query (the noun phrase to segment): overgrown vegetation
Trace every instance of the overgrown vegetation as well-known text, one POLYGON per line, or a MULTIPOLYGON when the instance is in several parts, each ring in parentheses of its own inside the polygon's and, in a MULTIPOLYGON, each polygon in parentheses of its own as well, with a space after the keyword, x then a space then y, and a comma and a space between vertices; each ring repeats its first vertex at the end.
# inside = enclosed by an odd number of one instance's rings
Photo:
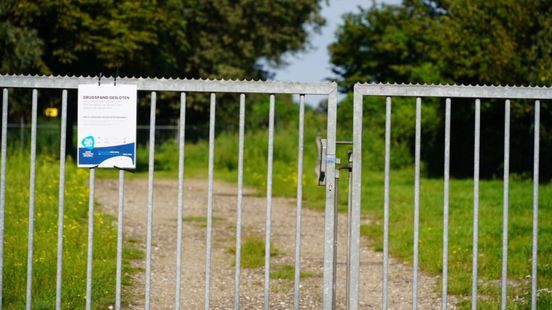
MULTIPOLYGON (((427 83, 487 85, 531 85, 550 86, 552 82, 552 7, 548 0, 417 0, 403 2, 397 5, 372 5, 346 15, 336 33, 336 40, 329 47, 333 71, 342 90, 349 92, 349 98, 343 103, 351 105, 353 85, 358 82, 391 83, 427 83)), ((481 176, 489 178, 501 175, 503 155, 504 101, 481 99, 481 119, 482 155, 481 176)), ((512 100, 511 129, 512 172, 530 174, 532 169, 531 152, 534 114, 531 101, 512 100)), ((444 105, 435 105, 433 101, 423 98, 425 120, 430 112, 433 117, 429 127, 424 126, 423 153, 427 171, 433 176, 440 176, 442 169, 442 146, 444 127, 444 105)), ((473 153, 473 129, 474 99, 464 100, 453 98, 451 142, 458 148, 473 153)), ((552 106, 544 100, 541 109, 541 158, 552 158, 552 106)), ((457 177, 469 177, 472 165, 472 156, 456 156, 451 174, 457 177)), ((552 161, 543 160, 541 164, 541 178, 548 180, 552 178, 552 161)), ((399 136, 407 147, 413 149, 413 140, 407 135, 399 136)), ((365 98, 365 106, 369 109, 372 102, 365 98)), ((386 109, 378 109, 375 113, 381 115, 386 109)), ((393 103, 402 100, 393 97, 393 103)))
MULTIPOLYGON (((29 177, 29 157, 15 151, 8 154, 7 182, 6 196, 3 283, 3 303, 6 308, 20 309, 25 307, 27 241, 28 233, 29 193, 28 187, 29 177)), ((37 176, 36 180, 32 302, 33 308, 50 309, 55 307, 56 283, 58 196, 59 160, 47 155, 37 157, 37 176)), ((86 292, 86 274, 88 199, 88 170, 76 169, 75 165, 70 159, 67 164, 65 195, 63 268, 63 279, 62 302, 64 309, 84 308, 86 292)), ((116 228, 112 217, 96 211, 95 222, 92 298, 94 306, 103 307, 113 303, 115 298, 116 228)), ((141 257, 141 252, 130 247, 126 247, 124 252, 123 285, 129 285, 129 277, 133 270, 129 261, 141 257)))

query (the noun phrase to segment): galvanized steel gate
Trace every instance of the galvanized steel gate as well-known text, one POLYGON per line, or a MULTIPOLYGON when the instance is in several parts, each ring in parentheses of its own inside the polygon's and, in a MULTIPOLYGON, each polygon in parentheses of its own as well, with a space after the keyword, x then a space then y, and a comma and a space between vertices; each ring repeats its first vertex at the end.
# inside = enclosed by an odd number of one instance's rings
MULTIPOLYGON (((270 99, 266 201, 264 303, 265 310, 269 307, 273 144, 274 134, 275 94, 294 94, 300 97, 297 186, 294 305, 295 309, 299 309, 299 285, 301 230, 304 104, 306 95, 326 95, 328 100, 325 159, 326 197, 325 204, 323 309, 334 308, 335 267, 334 244, 335 221, 334 202, 336 198, 336 131, 337 87, 335 83, 302 83, 124 78, 117 78, 119 84, 136 84, 139 91, 151 91, 147 226, 145 308, 150 309, 151 260, 154 170, 156 92, 163 91, 180 92, 179 161, 178 228, 176 262, 176 277, 175 308, 180 308, 180 270, 182 258, 182 217, 183 201, 186 95, 195 92, 210 93, 208 204, 206 254, 205 308, 209 309, 211 240, 212 229, 214 154, 216 93, 240 93, 238 179, 234 308, 239 309, 240 289, 240 258, 242 215, 244 127, 246 93, 268 94, 270 99)), ((420 202, 420 168, 421 106, 423 97, 446 98, 445 135, 443 262, 442 308, 447 308, 448 219, 449 191, 450 114, 451 98, 475 98, 474 202, 473 277, 472 305, 475 310, 477 299, 477 267, 480 99, 505 99, 504 204, 503 254, 502 269, 502 307, 506 307, 507 242, 508 238, 509 122, 510 99, 535 99, 535 107, 533 223, 532 308, 536 308, 536 288, 538 205, 539 144, 540 100, 552 100, 552 88, 455 86, 396 85, 356 84, 354 91, 351 213, 350 222, 350 257, 347 262, 348 309, 359 308, 359 297, 362 293, 359 289, 360 272, 370 272, 360 269, 360 214, 361 210, 362 130, 363 96, 386 96, 384 246, 382 308, 388 308, 387 294, 390 148, 391 116, 391 97, 399 96, 416 98, 416 123, 414 225, 413 309, 417 305, 419 208, 420 202)), ((97 83, 99 79, 92 77, 0 76, 0 85, 3 89, 2 114, 0 208, 0 241, 4 238, 5 203, 8 96, 8 88, 32 88, 32 110, 28 250, 26 303, 30 310, 32 299, 33 245, 36 162, 37 89, 61 89, 62 105, 60 147, 60 158, 58 244, 56 307, 61 309, 64 198, 65 170, 65 144, 67 109, 67 89, 76 89, 79 84, 97 83)), ((116 309, 120 308, 123 229, 124 171, 119 171, 119 204, 118 215, 116 309)), ((91 308, 93 218, 95 174, 92 168, 90 174, 87 287, 86 309, 91 308)), ((0 306, 2 294, 3 242, 0 242, 0 306)), ((112 83, 112 78, 104 78, 102 83, 112 83)))
POLYGON ((472 294, 471 299, 472 309, 477 309, 478 251, 479 183, 480 145, 480 108, 482 99, 503 99, 505 108, 504 147, 502 271, 501 284, 501 308, 506 310, 507 302, 508 224, 509 188, 510 128, 510 100, 521 99, 534 100, 534 127, 533 190, 532 257, 531 292, 531 308, 536 310, 537 292, 538 213, 539 154, 540 100, 552 100, 552 89, 544 87, 507 87, 485 86, 368 84, 357 83, 354 88, 353 145, 353 167, 352 196, 350 281, 351 288, 349 304, 349 309, 357 309, 359 297, 359 276, 361 272, 359 264, 360 221, 361 199, 361 160, 363 120, 363 96, 385 97, 386 106, 385 137, 385 158, 383 240, 383 278, 381 307, 386 310, 388 306, 387 286, 388 282, 390 181, 390 150, 392 97, 406 97, 415 98, 416 106, 415 153, 415 173, 413 210, 414 214, 412 297, 412 308, 417 309, 419 229, 420 189, 421 116, 422 98, 445 98, 444 190, 443 215, 442 299, 441 308, 446 310, 448 303, 448 244, 450 144, 451 98, 473 98, 475 104, 474 143, 474 158, 473 165, 474 181, 472 275, 472 294))
MULTIPOLYGON (((148 191, 146 258, 145 308, 149 309, 151 305, 150 297, 151 281, 153 199, 156 114, 156 92, 163 91, 180 92, 179 161, 178 228, 175 276, 176 289, 175 308, 181 308, 181 279, 180 274, 182 257, 183 185, 184 166, 186 94, 197 92, 210 93, 208 200, 205 283, 205 308, 209 309, 211 260, 214 158, 216 93, 240 93, 239 122, 239 145, 236 248, 235 295, 234 308, 239 309, 240 289, 240 265, 242 217, 244 128, 246 93, 268 94, 270 99, 266 201, 264 300, 264 308, 268 310, 270 287, 270 256, 273 152, 275 105, 275 94, 291 94, 300 96, 297 186, 297 219, 295 265, 294 308, 299 309, 299 291, 301 228, 303 156, 303 135, 305 95, 325 95, 328 101, 327 120, 327 158, 335 158, 337 87, 336 83, 296 83, 274 82, 161 79, 127 78, 116 78, 118 84, 136 84, 139 91, 151 91, 149 146, 148 191)), ((32 88, 31 158, 30 163, 28 249, 26 305, 29 310, 32 304, 33 249, 36 163, 37 109, 38 89, 60 89, 62 100, 60 151, 59 208, 56 301, 56 308, 60 309, 62 305, 61 295, 62 289, 64 191, 65 179, 65 144, 67 115, 67 89, 77 89, 79 84, 89 84, 100 83, 99 79, 94 77, 14 76, 0 76, 0 85, 3 89, 2 122, 1 186, 0 209, 0 240, 4 240, 4 216, 5 204, 8 92, 8 88, 32 88)), ((326 185, 324 269, 324 308, 331 308, 334 259, 333 252, 334 196, 334 173, 335 161, 328 160, 326 175, 329 181, 326 185)), ((87 259, 86 308, 92 308, 92 275, 95 169, 90 169, 89 184, 88 255, 87 259)), ((119 204, 118 213, 116 309, 120 309, 123 233, 124 170, 119 172, 119 204)), ((2 290, 3 248, 0 245, 0 307, 2 290)), ((102 78, 101 83, 116 83, 113 78, 102 78)))

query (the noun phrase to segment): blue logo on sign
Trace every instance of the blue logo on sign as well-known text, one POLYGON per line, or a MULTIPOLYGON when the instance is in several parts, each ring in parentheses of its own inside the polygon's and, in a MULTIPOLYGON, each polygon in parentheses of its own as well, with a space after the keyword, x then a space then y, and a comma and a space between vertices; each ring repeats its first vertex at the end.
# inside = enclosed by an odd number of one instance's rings
POLYGON ((89 137, 85 137, 81 142, 84 148, 89 149, 93 149, 95 144, 94 137, 92 136, 87 136, 89 137))

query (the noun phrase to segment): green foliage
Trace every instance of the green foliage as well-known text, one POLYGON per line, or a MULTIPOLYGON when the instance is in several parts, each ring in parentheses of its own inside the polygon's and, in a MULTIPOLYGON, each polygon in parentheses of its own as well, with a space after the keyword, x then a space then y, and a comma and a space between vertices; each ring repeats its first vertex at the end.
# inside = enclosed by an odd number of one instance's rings
MULTIPOLYGON (((3 285, 3 303, 7 309, 25 308, 27 242, 29 199, 28 182, 29 158, 20 153, 11 151, 8 157, 5 223, 3 285)), ((58 206, 58 187, 54 181, 59 177, 59 162, 50 156, 38 156, 37 161, 37 173, 36 184, 33 269, 33 308, 55 308, 58 206)), ((65 309, 84 308, 86 292, 86 270, 88 201, 87 170, 76 169, 74 162, 68 161, 67 166, 65 191, 63 270, 62 304, 65 309)), ((97 211, 94 215, 95 225, 92 297, 95 306, 106 306, 114 301, 115 287, 116 232, 113 218, 97 211)), ((128 285, 133 270, 129 260, 139 258, 141 253, 129 247, 125 251, 123 284, 128 285)))
POLYGON ((380 7, 372 6, 369 10, 361 9, 359 14, 349 14, 344 16, 343 24, 337 29, 337 41, 329 46, 331 61, 334 65, 333 71, 340 77, 339 84, 344 90, 351 90, 355 82, 364 81, 374 82, 378 81, 393 82, 435 82, 441 80, 440 62, 435 62, 430 58, 432 53, 430 49, 435 39, 429 36, 423 36, 429 26, 423 23, 432 21, 425 19, 421 22, 418 16, 413 17, 405 7, 387 6, 380 7))
MULTIPOLYGON (((552 85, 552 7, 547 0, 502 1, 464 0, 433 1, 429 0, 409 0, 395 6, 386 5, 370 7, 359 12, 346 15, 337 32, 337 40, 329 46, 334 73, 339 76, 339 84, 343 90, 351 90, 355 82, 438 83, 542 85, 552 85)), ((481 135, 482 177, 491 177, 502 174, 503 151, 504 103, 499 101, 482 100, 482 130, 481 135)), ((450 172, 457 177, 470 176, 473 169, 472 156, 464 156, 473 153, 473 137, 474 107, 473 100, 453 99, 452 128, 451 133, 453 164, 450 172)), ((532 158, 533 112, 532 101, 512 101, 511 120, 511 171, 522 174, 531 173, 532 163, 525 158, 532 158)), ((422 156, 427 165, 427 172, 431 175, 442 175, 444 116, 444 103, 424 99, 423 121, 429 120, 429 128, 425 127, 422 137, 422 156)), ((552 154, 552 138, 551 131, 552 109, 548 102, 541 102, 541 158, 550 158, 552 154)), ((367 106, 365 112, 371 124, 384 122, 381 103, 379 112, 367 106)), ((403 144, 395 142, 393 149, 404 147, 413 150, 412 132, 404 131, 403 144)), ((552 177, 549 161, 541 161, 541 177, 546 180, 552 177)), ((393 118, 403 119, 404 115, 393 104, 393 118)), ((376 132, 372 138, 383 138, 383 132, 376 132)), ((365 107, 374 100, 365 98, 365 107)), ((393 123, 393 131, 403 131, 393 123)), ((400 98, 393 98, 393 102, 402 102, 400 98)), ((384 102, 385 98, 378 98, 379 102, 384 102)))
MULTIPOLYGON (((273 279, 281 279, 286 280, 293 281, 295 276, 295 267, 292 265, 284 265, 282 266, 274 268, 277 270, 271 272, 270 274, 270 278, 273 279)), ((300 278, 302 279, 310 277, 312 277, 314 273, 301 271, 300 274, 300 278)))
POLYGON ((320 5, 318 0, 283 1, 223 0, 200 1, 196 0, 125 1, 70 1, 52 0, 39 2, 24 0, 6 0, 0 6, 0 16, 3 21, 0 25, 0 46, 3 54, 1 73, 49 73, 58 74, 95 75, 102 71, 114 73, 117 67, 123 75, 165 76, 197 78, 213 77, 218 78, 258 78, 267 76, 267 72, 257 63, 262 58, 275 65, 282 64, 282 54, 304 50, 310 30, 317 30, 325 21, 319 14, 320 5))
POLYGON ((337 41, 330 45, 331 60, 334 65, 334 72, 341 77, 342 85, 350 88, 356 81, 387 82, 449 82, 471 84, 516 84, 549 85, 552 81, 552 54, 550 50, 552 43, 552 8, 547 0, 501 1, 474 1, 470 0, 422 1, 411 0, 397 6, 375 6, 345 16, 343 23, 337 31, 337 41))
MULTIPOLYGON (((398 168, 404 167, 413 163, 413 158, 412 153, 415 136, 415 99, 398 97, 393 99, 392 104, 392 116, 391 123, 392 127, 391 136, 391 148, 392 152, 391 161, 391 168, 398 168)), ((377 170, 384 166, 384 155, 385 147, 384 143, 385 125, 385 115, 386 109, 385 102, 385 98, 364 97, 363 124, 363 165, 371 170, 377 170)), ((353 119, 353 97, 351 92, 344 100, 340 102, 338 110, 338 134, 345 137, 351 137, 353 119)), ((422 107, 422 126, 424 139, 431 142, 431 137, 441 119, 435 102, 428 101, 422 107)))
MULTIPOLYGON (((268 68, 284 65, 283 54, 296 53, 307 49, 310 34, 317 31, 326 21, 320 16, 321 0, 283 0, 279 1, 259 0, 167 0, 145 1, 125 0, 121 1, 103 0, 99 1, 53 0, 44 1, 20 0, 3 0, 0 4, 0 74, 18 73, 95 76, 102 72, 106 75, 190 78, 235 79, 266 79, 272 77, 268 68)), ((187 102, 188 139, 193 140, 205 138, 207 132, 209 101, 208 96, 200 94, 189 94, 187 102)), ((158 124, 177 124, 179 93, 162 92, 158 97, 159 115, 158 124)), ((229 122, 238 113, 229 102, 238 102, 237 96, 219 95, 217 101, 218 126, 226 131, 236 127, 229 122)), ((149 101, 145 96, 139 96, 138 122, 145 125, 148 121, 149 101)), ((29 119, 29 111, 18 109, 27 101, 15 99, 10 102, 20 113, 10 110, 11 115, 24 116, 29 119)), ((69 126, 74 125, 76 109, 69 110, 69 126)), ((69 108, 76 106, 76 97, 69 93, 69 108)))
POLYGON ((4 20, 5 21, 0 22, 0 72, 24 72, 30 69, 33 70, 41 70, 40 61, 42 54, 41 48, 42 42, 37 35, 37 31, 33 29, 15 27, 14 25, 4 20))
MULTIPOLYGON (((260 238, 256 236, 250 236, 242 239, 241 250, 241 258, 240 263, 242 268, 258 268, 264 266, 265 260, 265 240, 260 238)), ((272 244, 271 243, 270 250, 270 256, 277 256, 281 251, 272 244)), ((230 253, 235 254, 236 249, 233 245, 229 250, 230 253)))

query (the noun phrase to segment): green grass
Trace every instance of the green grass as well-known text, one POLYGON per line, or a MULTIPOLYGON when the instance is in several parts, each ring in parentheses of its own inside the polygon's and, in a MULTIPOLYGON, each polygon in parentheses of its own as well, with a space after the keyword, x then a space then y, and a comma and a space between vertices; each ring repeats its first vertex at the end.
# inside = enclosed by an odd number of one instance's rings
MULTIPOLYGON (((292 265, 284 265, 282 266, 274 268, 277 270, 271 272, 270 274, 270 278, 273 279, 279 279, 290 280, 290 281, 294 280, 295 272, 295 267, 292 265)), ((300 271, 300 278, 305 278, 312 277, 314 273, 310 272, 306 272, 302 271, 301 273, 300 271)))
MULTIPOLYGON (((241 250, 241 268, 258 268, 264 266, 265 260, 265 240, 260 238, 256 236, 250 236, 242 239, 241 250)), ((280 250, 271 243, 270 252, 271 257, 276 256, 280 254, 280 250)), ((235 254, 236 250, 234 245, 228 249, 230 253, 235 254)), ((233 261, 233 265, 235 265, 235 261, 233 261)))
MULTIPOLYGON (((188 215, 183 217, 183 221, 193 223, 199 227, 203 228, 208 226, 207 225, 207 217, 205 216, 188 215)), ((224 218, 216 216, 212 216, 212 221, 213 223, 219 221, 224 220, 224 218)))
MULTIPOLYGON (((206 223, 207 221, 207 217, 205 216, 188 215, 183 217, 183 221, 185 222, 202 223, 206 223)), ((212 221, 219 221, 224 219, 222 217, 214 216, 212 217, 212 221)))
MULTIPOLYGON (((512 178, 510 185, 508 263, 508 275, 509 279, 508 294, 510 301, 520 308, 526 308, 530 298, 531 253, 532 229, 532 182, 512 178)), ((482 305, 493 308, 499 306, 501 269, 502 247, 502 200, 503 186, 501 181, 482 181, 480 185, 479 230, 479 283, 478 288, 482 305)), ((473 218, 473 182, 469 180, 456 180, 452 179, 450 185, 449 230, 449 261, 448 265, 449 279, 448 287, 450 293, 467 299, 471 293, 471 273, 473 218)), ((423 178, 421 182, 420 237, 420 265, 423 270, 433 275, 442 273, 443 180, 423 178)), ((391 255, 408 262, 412 262, 413 228, 413 174, 409 171, 395 171, 391 174, 389 243, 391 255)), ((544 289, 539 298, 539 308, 552 308, 552 296, 548 290, 552 287, 552 186, 543 183, 540 187, 539 232, 538 287, 544 289)), ((383 246, 383 178, 381 173, 367 172, 363 182, 363 212, 376 223, 362 226, 362 234, 372 240, 374 249, 381 251, 383 246)), ((464 301, 461 306, 468 307, 468 301, 464 301)))
MULTIPOLYGON (((29 182, 29 155, 22 155, 18 152, 10 152, 8 156, 5 225, 3 287, 3 306, 9 309, 19 309, 25 306, 29 196, 28 186, 29 182)), ((59 160, 48 156, 38 156, 37 161, 34 239, 32 302, 33 309, 50 309, 55 308, 57 242, 59 160)), ((63 278, 62 305, 66 309, 83 308, 85 304, 86 288, 87 219, 88 215, 88 170, 77 169, 75 163, 68 161, 66 175, 64 227, 63 278)), ((103 307, 114 302, 116 245, 116 229, 113 218, 96 211, 94 215, 95 225, 92 297, 94 307, 103 307)), ((141 252, 128 247, 124 251, 125 262, 123 284, 128 285, 130 281, 130 275, 133 271, 128 260, 141 257, 141 252)))

